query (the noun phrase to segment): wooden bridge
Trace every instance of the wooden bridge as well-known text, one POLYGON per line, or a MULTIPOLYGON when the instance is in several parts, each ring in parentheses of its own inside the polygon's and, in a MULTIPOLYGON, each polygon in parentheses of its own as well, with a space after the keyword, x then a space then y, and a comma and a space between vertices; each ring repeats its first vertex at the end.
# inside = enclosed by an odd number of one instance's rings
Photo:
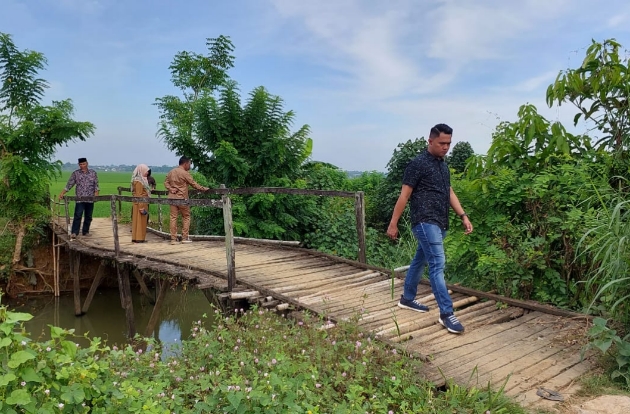
MULTIPOLYGON (((227 236, 192 236, 194 243, 171 245, 167 234, 151 229, 144 244, 131 243, 130 226, 117 223, 115 201, 131 201, 132 197, 102 196, 112 204, 112 219, 93 219, 91 236, 68 242, 68 218, 58 218, 53 224, 60 245, 65 245, 69 251, 109 259, 117 265, 132 266, 142 290, 148 289, 138 274, 143 271, 152 271, 184 279, 203 290, 222 291, 225 297, 240 298, 267 308, 308 310, 336 321, 355 319, 361 328, 392 345, 416 354, 426 361, 424 376, 439 386, 451 379, 462 385, 504 387, 507 393, 526 405, 542 402, 537 393, 541 389, 557 391, 565 397, 576 391, 576 379, 594 367, 590 358, 582 360, 579 355, 590 319, 586 316, 530 302, 516 300, 449 284, 457 316, 467 330, 463 335, 449 334, 437 321, 439 312, 429 285, 424 280, 418 290, 418 300, 430 306, 430 312, 419 313, 396 307, 405 281, 403 272, 392 275, 388 270, 294 246, 289 243, 233 238, 229 226, 232 214, 225 210, 227 194, 221 202, 213 201, 215 207, 224 207, 227 236), (228 289, 230 277, 235 278, 228 289)), ((129 312, 131 304, 129 276, 118 271, 122 305, 129 312)), ((98 274, 82 307, 79 290, 75 290, 75 308, 77 316, 86 311, 99 283, 98 274)), ((167 290, 164 282, 157 296, 155 310, 159 313, 159 304, 167 290)), ((75 256, 71 269, 78 278, 78 262, 75 256)), ((169 204, 172 200, 161 199, 158 203, 169 204)), ((147 334, 152 334, 150 321, 147 334)))

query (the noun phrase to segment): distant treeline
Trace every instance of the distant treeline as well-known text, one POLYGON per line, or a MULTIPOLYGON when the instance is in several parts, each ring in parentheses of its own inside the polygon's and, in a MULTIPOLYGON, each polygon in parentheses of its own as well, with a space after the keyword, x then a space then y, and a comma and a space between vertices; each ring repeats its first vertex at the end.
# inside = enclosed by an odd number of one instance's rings
MULTIPOLYGON (((135 169, 136 165, 127 165, 123 164, 119 165, 95 165, 91 164, 88 166, 96 171, 128 172, 131 172, 135 169)), ((161 165, 163 166, 150 166, 152 173, 167 173, 176 166, 161 165)), ((78 165, 74 163, 67 162, 62 165, 62 171, 73 171, 77 169, 78 165)), ((345 171, 345 172, 349 178, 354 178, 362 175, 364 171, 345 171)))
MULTIPOLYGON (((131 172, 135 169, 136 165, 96 165, 90 164, 89 167, 97 171, 127 172, 131 172)), ((152 173, 166 173, 176 166, 161 165, 163 166, 150 166, 152 173)), ((73 171, 78 168, 78 164, 68 162, 62 165, 62 171, 73 171)))

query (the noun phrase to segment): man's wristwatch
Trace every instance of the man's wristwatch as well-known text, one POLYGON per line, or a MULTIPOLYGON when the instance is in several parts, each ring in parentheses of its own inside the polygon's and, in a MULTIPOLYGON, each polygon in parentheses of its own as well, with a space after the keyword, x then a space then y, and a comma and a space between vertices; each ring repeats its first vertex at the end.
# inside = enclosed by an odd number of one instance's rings
POLYGON ((468 216, 467 213, 463 212, 465 213, 463 213, 459 215, 460 219, 464 219, 463 218, 468 216))

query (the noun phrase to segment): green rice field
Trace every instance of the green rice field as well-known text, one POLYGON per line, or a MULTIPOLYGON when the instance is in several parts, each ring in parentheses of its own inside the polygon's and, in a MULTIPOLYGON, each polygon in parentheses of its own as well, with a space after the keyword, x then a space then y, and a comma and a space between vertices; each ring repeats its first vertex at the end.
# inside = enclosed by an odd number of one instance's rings
MULTIPOLYGON (((105 195, 118 194, 117 187, 129 187, 131 179, 131 172, 97 172, 99 181, 100 192, 99 195, 105 195)), ((50 191, 51 196, 57 198, 60 193, 65 186, 70 176, 71 171, 63 171, 61 177, 51 184, 50 191)), ((94 210, 93 217, 109 217, 111 210, 110 201, 104 202, 96 202, 94 210)), ((155 173, 151 175, 155 178, 157 185, 156 190, 164 190, 164 181, 167 173, 155 173)), ((131 203, 123 203, 122 210, 121 221, 129 221, 131 213, 131 203)), ((157 217, 157 205, 150 205, 150 213, 153 217, 157 217)), ((66 195, 75 196, 75 187, 66 195)), ((70 203, 70 216, 74 210, 74 203, 70 203)), ((61 207, 57 213, 64 215, 66 211, 61 207)), ((130 195, 130 193, 122 193, 125 195, 130 195)), ((165 212, 164 206, 163 208, 163 212, 165 212)))

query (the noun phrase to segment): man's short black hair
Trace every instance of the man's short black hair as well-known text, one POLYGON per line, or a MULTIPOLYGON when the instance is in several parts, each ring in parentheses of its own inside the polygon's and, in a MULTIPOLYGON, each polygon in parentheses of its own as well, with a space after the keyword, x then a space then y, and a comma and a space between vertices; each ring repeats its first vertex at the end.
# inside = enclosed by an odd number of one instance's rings
POLYGON ((441 132, 447 135, 452 135, 453 131, 451 127, 446 124, 438 124, 431 128, 429 137, 430 139, 434 139, 440 136, 441 132))
POLYGON ((187 156, 182 156, 179 160, 179 164, 180 166, 190 161, 190 158, 186 157, 187 156))

